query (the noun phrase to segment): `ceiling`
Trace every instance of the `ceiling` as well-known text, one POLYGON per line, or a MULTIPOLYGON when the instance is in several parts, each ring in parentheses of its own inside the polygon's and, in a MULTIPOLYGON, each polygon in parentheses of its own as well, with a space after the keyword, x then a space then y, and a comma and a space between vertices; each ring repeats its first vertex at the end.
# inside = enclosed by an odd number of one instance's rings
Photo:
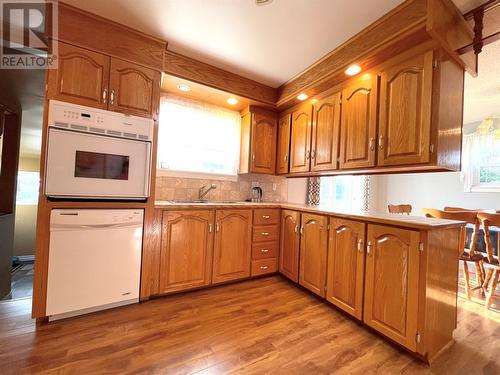
MULTIPOLYGON (((274 0, 263 6, 257 6, 253 0, 87 0, 63 0, 67 3, 166 40, 169 49, 273 87, 280 86, 402 2, 402 0, 274 0)), ((454 0, 463 12, 475 7, 480 0, 454 0)))
POLYGON ((500 117, 500 65, 498 61, 500 54, 500 40, 484 46, 482 51, 478 57, 478 76, 475 78, 465 73, 464 94, 464 124, 480 121, 489 116, 500 117))

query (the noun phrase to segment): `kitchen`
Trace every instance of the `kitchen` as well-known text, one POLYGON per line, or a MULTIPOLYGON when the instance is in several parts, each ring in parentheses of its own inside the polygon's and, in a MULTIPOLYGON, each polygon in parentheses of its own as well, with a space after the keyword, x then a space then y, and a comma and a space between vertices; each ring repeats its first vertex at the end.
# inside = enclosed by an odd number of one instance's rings
MULTIPOLYGON (((500 321, 494 296, 499 274, 497 255, 498 179, 495 148, 499 126, 495 103, 488 107, 476 86, 499 82, 496 68, 499 2, 435 0, 377 1, 370 5, 323 1, 271 1, 145 2, 142 8, 126 0, 103 3, 70 1, 45 2, 48 17, 44 26, 57 66, 42 71, 47 81, 41 95, 40 164, 32 298, 0 302, 0 340, 6 373, 72 372, 81 373, 230 373, 268 373, 451 372, 498 371, 494 349, 480 347, 500 321), (275 43, 261 43, 272 36, 259 26, 263 19, 274 24, 287 9, 297 23, 303 14, 320 16, 318 26, 341 21, 339 15, 349 11, 359 24, 342 23, 343 28, 301 28, 287 26, 300 43, 293 51, 294 39, 275 30, 275 43), (222 23, 212 36, 210 44, 203 35, 212 16, 222 23), (471 91, 490 112, 472 113, 471 91), (461 196, 451 196, 451 179, 464 175, 466 183, 458 182, 461 196), (467 162, 487 145, 493 151, 476 164, 467 162), (228 27, 242 16, 245 20, 234 39, 228 27), (387 212, 391 203, 399 209, 410 215, 387 212), (436 179, 446 180, 446 186, 433 186, 436 179), (237 54, 223 43, 240 47, 237 54)), ((15 201, 16 150, 4 139, 1 177, 10 176, 8 204, 15 201)), ((2 127, 7 129, 10 117, 15 110, 6 111, 2 127)))

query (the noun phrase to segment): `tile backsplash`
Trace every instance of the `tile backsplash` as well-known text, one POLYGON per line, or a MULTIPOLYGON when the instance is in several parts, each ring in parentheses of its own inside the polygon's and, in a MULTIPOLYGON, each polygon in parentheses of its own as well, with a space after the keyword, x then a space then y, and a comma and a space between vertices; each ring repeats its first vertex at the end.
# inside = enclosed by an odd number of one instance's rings
POLYGON ((189 178, 164 176, 157 176, 155 190, 156 196, 156 200, 185 200, 198 199, 199 188, 205 185, 216 184, 217 188, 211 191, 205 198, 211 201, 224 201, 229 200, 240 201, 244 201, 251 198, 252 192, 252 187, 259 186, 263 190, 263 202, 276 202, 287 201, 287 181, 284 177, 265 175, 250 174, 238 176, 237 181, 232 181, 212 179, 189 178))

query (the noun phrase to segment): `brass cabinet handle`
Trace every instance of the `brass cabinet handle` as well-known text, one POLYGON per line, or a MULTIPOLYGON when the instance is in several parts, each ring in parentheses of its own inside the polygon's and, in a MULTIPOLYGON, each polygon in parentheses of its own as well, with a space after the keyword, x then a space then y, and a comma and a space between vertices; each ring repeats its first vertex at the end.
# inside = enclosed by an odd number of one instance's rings
POLYGON ((252 160, 255 160, 255 153, 252 153, 252 160))
POLYGON ((208 225, 209 229, 209 233, 212 233, 212 224, 210 224, 208 225))
POLYGON ((107 99, 107 89, 104 89, 102 95, 102 100, 104 104, 106 103, 107 99))
POLYGON ((298 233, 299 227, 298 229, 298 225, 295 225, 294 232, 297 233, 298 233))
POLYGON ((300 229, 300 233, 302 236, 304 228, 302 225, 300 229))
POLYGON ((110 104, 114 104, 114 102, 115 92, 113 88, 110 92, 110 104))
POLYGON ((309 150, 306 152, 306 160, 309 160, 310 158, 310 156, 311 154, 309 150))
POLYGON ((384 138, 381 134, 379 137, 379 148, 382 150, 384 147, 384 138))
POLYGON ((370 240, 367 244, 367 255, 370 256, 372 255, 372 244, 370 240))
POLYGON ((269 268, 268 266, 260 266, 261 271, 262 270, 265 270, 269 268))
POLYGON ((270 235, 269 234, 269 232, 261 232, 261 235, 266 236, 270 235))
POLYGON ((369 147, 371 151, 374 151, 375 141, 374 137, 370 137, 369 143, 369 147))
POLYGON ((270 215, 262 215, 262 218, 265 219, 269 219, 270 217, 270 215))
POLYGON ((315 151, 314 149, 311 153, 311 159, 315 159, 315 151))
POLYGON ((220 226, 217 222, 216 227, 216 232, 219 232, 220 230, 220 226))
POLYGON ((284 156, 284 160, 285 162, 288 161, 288 154, 285 154, 284 156))
POLYGON ((267 253, 270 251, 267 249, 261 249, 261 253, 267 253))
POLYGON ((357 248, 358 252, 361 252, 359 253, 363 252, 363 239, 358 239, 357 244, 357 248))

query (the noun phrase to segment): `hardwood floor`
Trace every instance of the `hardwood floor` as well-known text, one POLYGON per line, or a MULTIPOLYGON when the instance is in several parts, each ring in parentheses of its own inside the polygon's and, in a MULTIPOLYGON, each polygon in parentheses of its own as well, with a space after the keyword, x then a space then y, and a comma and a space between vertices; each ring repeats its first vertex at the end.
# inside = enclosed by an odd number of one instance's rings
POLYGON ((322 301, 278 276, 273 276, 159 299, 135 305, 37 326, 30 318, 31 299, 0 303, 0 374, 52 373, 63 374, 129 373, 148 374, 225 374, 230 373, 253 374, 374 374, 500 374, 500 314, 494 311, 484 312, 482 305, 460 299, 458 317, 459 325, 455 333, 456 343, 430 367, 348 318, 331 305, 322 301))

